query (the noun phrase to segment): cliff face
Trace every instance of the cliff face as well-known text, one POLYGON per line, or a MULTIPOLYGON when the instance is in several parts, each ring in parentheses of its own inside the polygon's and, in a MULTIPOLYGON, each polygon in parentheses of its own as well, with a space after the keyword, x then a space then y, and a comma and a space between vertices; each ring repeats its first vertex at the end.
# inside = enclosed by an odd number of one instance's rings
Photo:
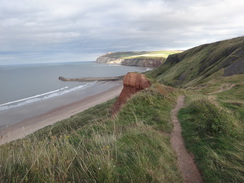
POLYGON ((101 56, 96 59, 96 63, 105 63, 118 64, 122 64, 120 63, 124 60, 123 59, 115 57, 109 57, 105 55, 103 56, 101 56))
POLYGON ((123 104, 125 104, 128 99, 134 94, 146 88, 149 88, 151 85, 150 81, 147 79, 145 75, 138 73, 128 73, 128 74, 124 76, 123 82, 123 86, 124 86, 122 91, 116 102, 114 103, 113 108, 113 114, 117 113, 123 104))
POLYGON ((149 67, 157 67, 161 65, 165 59, 166 58, 145 58, 142 57, 138 58, 126 59, 122 60, 121 64, 123 65, 130 66, 134 66, 149 67))
POLYGON ((149 67, 157 67, 161 65, 165 60, 165 58, 161 57, 144 57, 126 58, 122 58, 111 56, 111 54, 106 54, 102 56, 101 56, 96 59, 96 63, 102 63, 115 64, 119 64, 127 66, 132 66, 149 67))

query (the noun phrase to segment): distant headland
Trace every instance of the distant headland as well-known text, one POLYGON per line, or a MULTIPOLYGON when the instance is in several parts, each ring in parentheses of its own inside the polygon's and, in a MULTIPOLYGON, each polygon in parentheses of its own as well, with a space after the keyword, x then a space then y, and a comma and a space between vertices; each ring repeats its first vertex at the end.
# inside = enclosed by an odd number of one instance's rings
POLYGON ((121 52, 110 52, 105 54, 101 56, 96 59, 96 63, 100 63, 117 64, 128 66, 132 66, 149 67, 157 67, 161 65, 165 61, 168 56, 168 55, 181 52, 182 51, 168 51, 162 50, 164 51, 155 51, 151 52, 147 51, 141 51, 121 52))

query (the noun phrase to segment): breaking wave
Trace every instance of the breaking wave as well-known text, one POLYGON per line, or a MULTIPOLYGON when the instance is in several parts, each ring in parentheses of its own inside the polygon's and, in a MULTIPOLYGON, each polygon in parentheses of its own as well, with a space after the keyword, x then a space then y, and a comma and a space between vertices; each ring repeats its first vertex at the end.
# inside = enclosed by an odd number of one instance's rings
POLYGON ((8 102, 9 103, 0 104, 0 111, 3 111, 9 109, 14 108, 28 104, 43 100, 59 96, 72 92, 77 90, 84 89, 91 86, 95 84, 97 82, 89 82, 91 83, 86 83, 86 84, 75 87, 70 87, 68 86, 55 90, 40 94, 29 97, 22 99, 14 101, 8 102))

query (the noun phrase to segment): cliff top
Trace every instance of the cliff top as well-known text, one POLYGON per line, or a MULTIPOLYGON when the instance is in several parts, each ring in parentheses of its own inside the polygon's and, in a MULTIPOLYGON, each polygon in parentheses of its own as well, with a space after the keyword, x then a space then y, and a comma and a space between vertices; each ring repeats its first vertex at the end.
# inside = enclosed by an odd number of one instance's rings
POLYGON ((171 50, 162 50, 160 51, 136 51, 120 52, 110 52, 103 55, 100 57, 106 57, 119 59, 118 58, 126 59, 142 57, 160 57, 167 58, 169 54, 179 53, 183 51, 171 50))

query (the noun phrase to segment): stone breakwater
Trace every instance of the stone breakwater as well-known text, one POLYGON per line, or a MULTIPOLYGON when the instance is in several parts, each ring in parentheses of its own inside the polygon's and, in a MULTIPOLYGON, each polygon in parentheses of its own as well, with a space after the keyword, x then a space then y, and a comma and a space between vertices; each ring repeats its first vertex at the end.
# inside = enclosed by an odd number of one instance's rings
POLYGON ((61 76, 60 75, 59 80, 64 81, 76 81, 80 82, 87 81, 85 82, 94 81, 115 81, 122 80, 124 76, 110 77, 89 77, 73 78, 66 78, 61 76))

